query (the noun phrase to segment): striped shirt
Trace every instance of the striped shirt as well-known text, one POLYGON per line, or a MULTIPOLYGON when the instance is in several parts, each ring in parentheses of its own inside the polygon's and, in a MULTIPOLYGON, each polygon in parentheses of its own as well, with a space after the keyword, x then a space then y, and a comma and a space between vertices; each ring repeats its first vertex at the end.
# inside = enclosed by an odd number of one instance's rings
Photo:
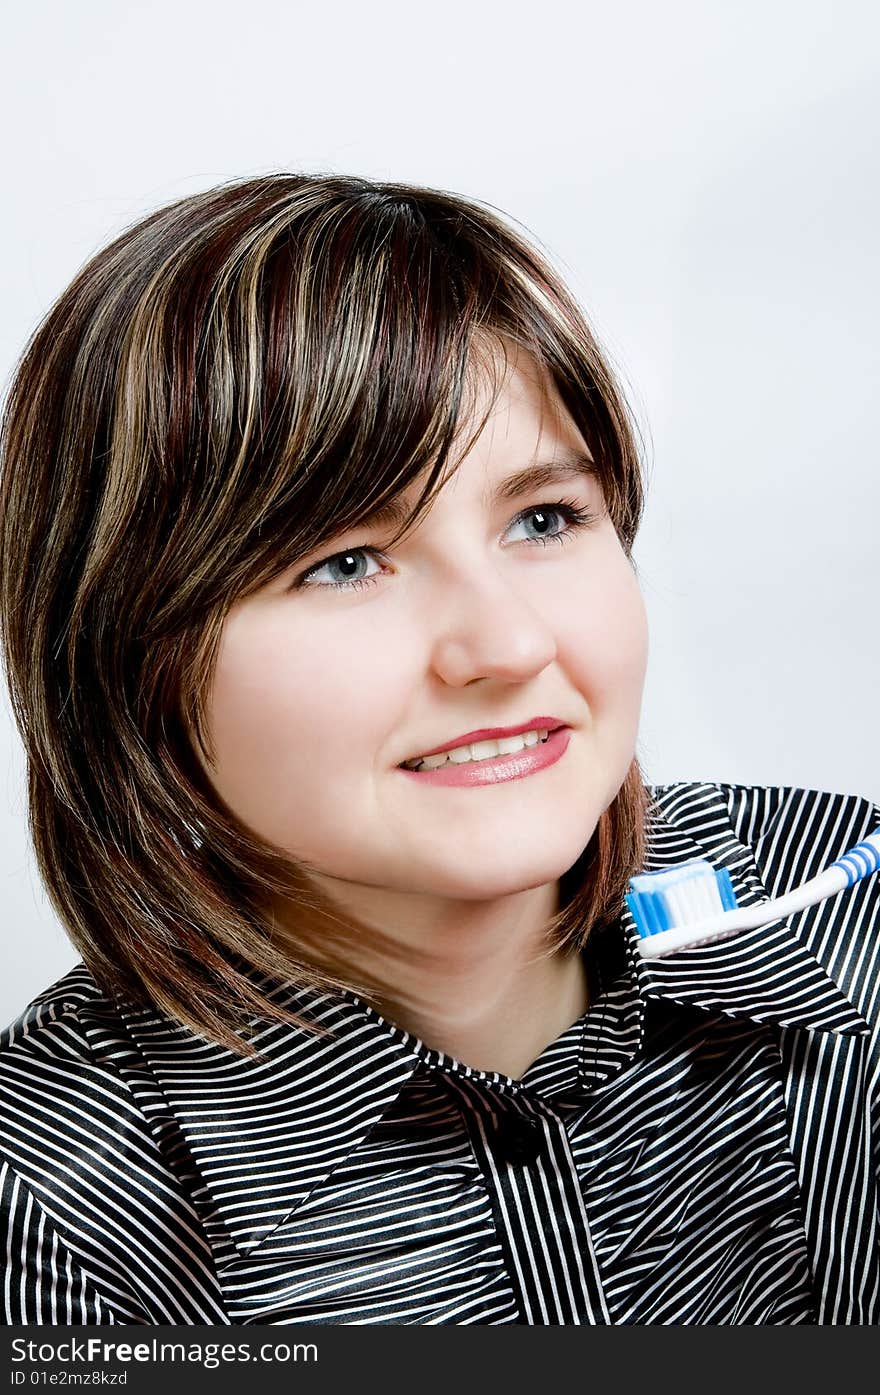
MULTIPOLYGON (((351 994, 276 984, 273 991, 334 1031, 328 1038, 270 1023, 255 1036, 263 1059, 246 1061, 154 1011, 125 1011, 104 995, 82 963, 38 997, 0 1037, 0 1313, 5 1324, 876 1324, 880 1318, 880 1028, 880 879, 876 876, 785 920, 661 960, 641 961, 630 911, 587 943, 591 1006, 517 1078, 473 1068, 425 1045, 351 994)), ((800 885, 880 825, 880 810, 865 797, 793 788, 683 782, 651 786, 646 871, 701 857, 729 871, 740 906, 800 885)))

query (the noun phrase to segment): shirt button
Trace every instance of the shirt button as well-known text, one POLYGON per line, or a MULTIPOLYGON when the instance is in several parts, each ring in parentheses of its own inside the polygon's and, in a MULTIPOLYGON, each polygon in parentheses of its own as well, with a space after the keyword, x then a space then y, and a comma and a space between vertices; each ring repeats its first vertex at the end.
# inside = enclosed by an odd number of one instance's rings
POLYGON ((521 1116, 505 1116, 497 1125, 494 1137, 494 1148, 503 1161, 513 1164, 528 1164, 536 1158, 540 1150, 543 1139, 543 1130, 539 1121, 521 1116))

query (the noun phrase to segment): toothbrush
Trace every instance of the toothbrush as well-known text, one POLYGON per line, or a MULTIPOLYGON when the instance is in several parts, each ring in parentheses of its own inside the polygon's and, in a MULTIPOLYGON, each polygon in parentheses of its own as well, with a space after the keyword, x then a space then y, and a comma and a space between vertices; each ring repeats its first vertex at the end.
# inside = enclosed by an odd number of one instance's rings
POLYGON ((880 869, 880 827, 819 874, 792 891, 757 905, 739 908, 728 869, 717 870, 706 859, 694 859, 670 869, 631 877, 630 892, 624 898, 634 919, 639 935, 638 947, 642 958, 656 958, 728 937, 742 930, 763 926, 830 897, 880 869))

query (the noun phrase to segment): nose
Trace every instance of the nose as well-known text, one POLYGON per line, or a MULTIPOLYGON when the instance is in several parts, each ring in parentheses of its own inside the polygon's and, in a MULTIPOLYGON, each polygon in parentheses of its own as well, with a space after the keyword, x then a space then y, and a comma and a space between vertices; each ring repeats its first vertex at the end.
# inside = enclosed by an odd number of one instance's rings
POLYGON ((472 572, 455 579, 450 577, 445 587, 446 599, 432 649, 432 668, 448 686, 462 687, 479 679, 492 677, 517 682, 525 681, 541 672, 557 655, 556 639, 550 623, 496 572, 489 569, 478 577, 472 572))

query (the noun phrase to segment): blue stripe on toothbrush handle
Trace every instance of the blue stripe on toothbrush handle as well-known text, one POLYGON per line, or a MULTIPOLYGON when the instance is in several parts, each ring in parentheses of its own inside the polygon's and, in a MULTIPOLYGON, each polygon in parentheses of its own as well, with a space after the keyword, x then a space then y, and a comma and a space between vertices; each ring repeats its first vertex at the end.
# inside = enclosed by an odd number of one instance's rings
POLYGON ((872 842, 860 842, 851 849, 831 866, 842 868, 847 878, 847 885, 849 886, 880 869, 880 849, 872 842))

